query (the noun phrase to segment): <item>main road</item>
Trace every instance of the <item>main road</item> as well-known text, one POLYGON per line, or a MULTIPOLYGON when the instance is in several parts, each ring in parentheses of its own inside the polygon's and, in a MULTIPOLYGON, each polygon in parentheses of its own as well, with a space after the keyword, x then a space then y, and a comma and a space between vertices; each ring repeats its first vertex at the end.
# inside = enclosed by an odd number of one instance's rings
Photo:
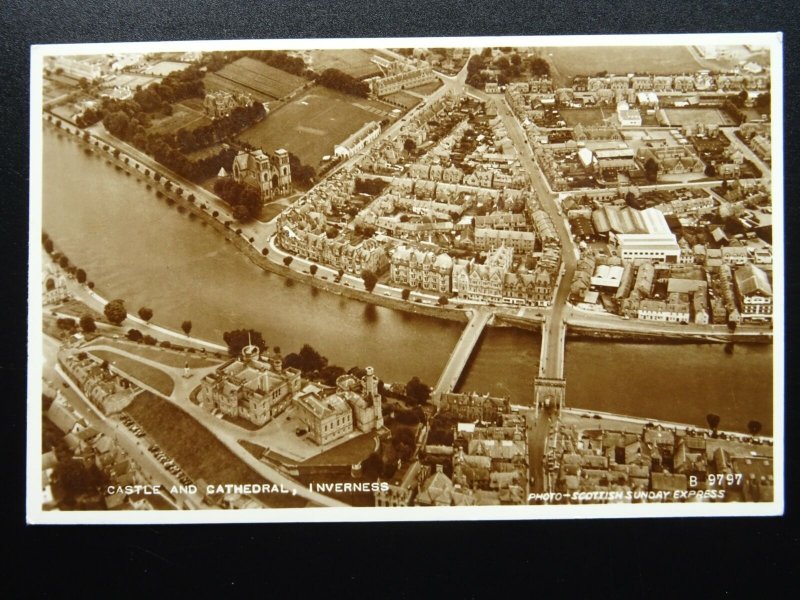
POLYGON ((510 109, 502 95, 490 95, 472 88, 469 93, 480 99, 494 103, 510 138, 516 149, 523 167, 529 173, 533 190, 535 191, 542 209, 548 214, 556 230, 561 246, 562 269, 559 276, 558 285, 548 317, 543 326, 547 331, 542 333, 547 336, 547 344, 543 346, 543 356, 546 360, 542 361, 540 375, 549 378, 561 378, 563 369, 563 347, 566 310, 570 288, 577 262, 570 232, 562 215, 556 194, 551 191, 544 175, 535 161, 525 131, 510 109))

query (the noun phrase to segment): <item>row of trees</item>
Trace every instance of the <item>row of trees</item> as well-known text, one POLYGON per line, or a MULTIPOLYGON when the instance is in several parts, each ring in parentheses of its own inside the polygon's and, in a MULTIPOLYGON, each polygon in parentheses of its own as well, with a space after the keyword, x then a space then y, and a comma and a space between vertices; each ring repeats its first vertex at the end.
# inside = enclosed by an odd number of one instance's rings
POLYGON ((364 98, 368 96, 370 89, 368 84, 349 75, 338 69, 332 68, 327 69, 317 76, 316 81, 319 84, 334 90, 364 98))

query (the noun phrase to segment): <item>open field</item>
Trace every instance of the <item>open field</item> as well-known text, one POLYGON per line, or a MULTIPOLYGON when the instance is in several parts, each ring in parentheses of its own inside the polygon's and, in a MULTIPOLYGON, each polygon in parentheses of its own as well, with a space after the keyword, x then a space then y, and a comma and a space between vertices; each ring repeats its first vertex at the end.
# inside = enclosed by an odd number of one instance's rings
POLYGON ((385 96, 386 100, 392 103, 395 103, 403 107, 407 110, 412 108, 423 101, 422 99, 405 91, 400 91, 385 96))
POLYGON ((174 388, 174 383, 171 377, 165 372, 120 354, 105 350, 90 350, 89 353, 100 359, 108 361, 115 369, 136 379, 167 396, 171 394, 174 388))
POLYGON ((441 80, 437 79, 437 80, 411 89, 415 92, 424 95, 428 95, 432 93, 438 89, 442 84, 441 80))
POLYGON ((333 68, 338 69, 358 79, 379 75, 380 71, 377 65, 371 62, 372 52, 364 49, 344 49, 340 50, 315 50, 310 53, 310 68, 319 73, 327 69, 333 68))
POLYGON ((214 89, 211 85, 218 84, 222 86, 232 84, 251 93, 258 94, 269 99, 278 99, 290 94, 307 83, 307 80, 270 66, 258 60, 247 57, 243 57, 227 65, 215 73, 208 75, 205 79, 208 89, 214 89))
POLYGON ((347 465, 356 464, 366 459, 372 454, 376 447, 376 440, 374 434, 363 434, 309 459, 302 463, 303 466, 336 465, 347 465))
MULTIPOLYGON (((166 401, 146 391, 138 395, 132 403, 126 408, 126 412, 138 422, 167 455, 174 459, 193 480, 203 479, 210 484, 265 483, 264 479, 246 465, 206 429, 190 416, 166 401)), ((306 500, 286 494, 261 494, 256 497, 269 506, 276 507, 305 506, 306 500)))
POLYGON ((176 350, 144 345, 138 343, 120 339, 98 338, 94 344, 99 345, 105 345, 115 347, 132 354, 176 368, 182 368, 188 363, 189 368, 202 368, 221 364, 225 359, 206 357, 201 354, 189 354, 176 350))
POLYGON ((171 73, 184 70, 190 66, 190 64, 186 63, 170 61, 162 61, 150 66, 145 69, 145 73, 163 77, 171 73))
POLYGON ((148 130, 149 133, 165 134, 171 134, 183 128, 188 130, 192 130, 199 127, 210 124, 211 120, 203 113, 202 105, 198 110, 195 106, 182 103, 173 104, 173 114, 160 119, 154 120, 148 130))
POLYGON ((702 123, 708 125, 714 124, 721 125, 728 125, 732 124, 730 118, 721 111, 715 108, 687 108, 671 109, 665 109, 665 112, 670 122, 671 126, 692 125, 698 123, 702 123))
POLYGON ((614 115, 614 111, 611 107, 605 108, 601 108, 572 109, 560 108, 559 112, 566 123, 568 127, 574 127, 579 124, 583 126, 600 126, 606 124, 606 119, 611 119, 614 115))
POLYGON ((680 46, 632 47, 615 47, 551 47, 542 49, 543 56, 549 60, 553 69, 552 75, 557 86, 568 85, 575 75, 592 75, 604 71, 615 74, 640 73, 671 74, 696 71, 701 68, 687 48, 680 46))
POLYGON ((378 121, 388 117, 393 107, 381 102, 350 96, 319 86, 315 86, 291 102, 271 113, 262 121, 238 136, 242 140, 270 152, 282 147, 298 156, 303 163, 317 168, 323 156, 333 154, 334 145, 343 141, 367 122, 378 121))

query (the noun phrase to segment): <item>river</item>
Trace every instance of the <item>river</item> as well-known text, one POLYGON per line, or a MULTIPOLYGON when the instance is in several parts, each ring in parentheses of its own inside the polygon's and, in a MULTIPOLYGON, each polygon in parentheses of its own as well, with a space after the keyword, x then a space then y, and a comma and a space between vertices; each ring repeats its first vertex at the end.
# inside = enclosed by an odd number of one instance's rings
MULTIPOLYGON (((184 319, 193 321, 193 334, 220 343, 225 330, 248 327, 262 331, 267 342, 291 353, 307 342, 341 367, 373 365, 379 376, 388 381, 406 381, 414 374, 433 386, 460 334, 460 324, 369 305, 292 282, 257 268, 212 230, 160 200, 137 179, 114 171, 101 157, 86 155, 76 142, 45 127, 44 136, 43 227, 72 262, 85 270, 102 296, 124 299, 130 313, 145 305, 154 309, 154 322, 177 330, 184 319)), ((749 419, 762 421, 765 434, 772 431, 772 346, 736 346, 733 354, 724 353, 722 345, 686 344, 623 344, 604 341, 568 341, 566 353, 567 404, 576 407, 705 425, 706 413, 720 414, 722 428, 744 430, 749 419)), ((486 330, 458 388, 510 396, 514 403, 530 404, 540 349, 539 335, 509 327, 486 330)))

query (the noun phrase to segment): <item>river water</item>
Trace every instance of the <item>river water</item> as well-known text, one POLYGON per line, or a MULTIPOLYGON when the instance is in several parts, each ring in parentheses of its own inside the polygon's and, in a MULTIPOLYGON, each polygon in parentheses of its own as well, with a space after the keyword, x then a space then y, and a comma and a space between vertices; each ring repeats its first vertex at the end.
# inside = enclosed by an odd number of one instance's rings
MULTIPOLYGON (((193 321, 193 334, 220 343, 225 330, 248 327, 261 331, 268 343, 291 353, 307 342, 341 367, 373 365, 379 376, 388 381, 406 381, 415 374, 431 385, 435 382, 460 334, 460 324, 368 305, 296 283, 258 269, 208 227, 169 206, 134 177, 116 171, 97 155, 87 156, 76 142, 47 128, 44 133, 43 225, 58 247, 95 282, 97 292, 106 297, 124 299, 130 313, 145 305, 154 309, 154 322, 177 330, 185 319, 193 321)), ((743 431, 749 419, 762 421, 764 434, 772 431, 771 346, 736 346, 734 354, 726 354, 721 345, 621 344, 597 341, 569 341, 566 353, 567 403, 571 406, 704 425, 707 412, 721 415, 721 427, 743 431)), ((515 403, 530 404, 541 343, 538 334, 510 328, 487 329, 458 387, 510 396, 515 403)))

